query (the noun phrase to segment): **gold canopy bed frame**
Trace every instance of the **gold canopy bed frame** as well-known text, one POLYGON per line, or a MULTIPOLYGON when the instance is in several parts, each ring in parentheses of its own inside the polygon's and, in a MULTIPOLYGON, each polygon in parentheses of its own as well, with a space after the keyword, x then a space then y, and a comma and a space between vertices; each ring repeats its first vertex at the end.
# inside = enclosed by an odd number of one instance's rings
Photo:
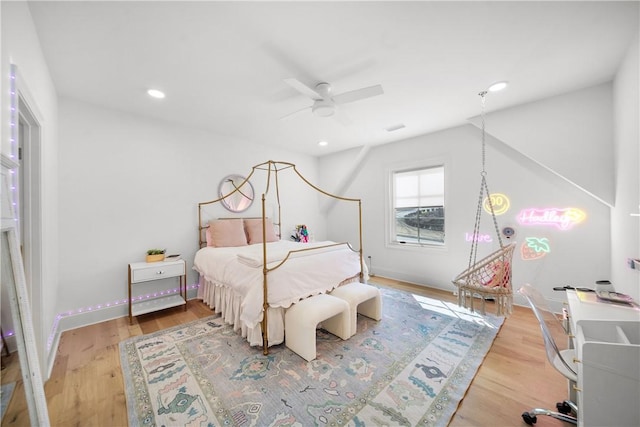
POLYGON ((256 171, 266 171, 266 185, 261 197, 262 243, 262 275, 263 315, 261 323, 263 354, 267 356, 269 347, 268 334, 268 318, 267 314, 269 305, 268 296, 268 277, 270 273, 284 265, 294 253, 303 252, 344 245, 352 251, 358 253, 360 266, 359 280, 363 282, 364 274, 364 268, 362 242, 362 208, 361 199, 343 197, 326 192, 313 184, 300 173, 294 164, 287 162, 270 160, 263 163, 253 166, 250 172, 239 185, 233 185, 233 190, 224 195, 220 190, 220 197, 214 200, 198 203, 199 238, 199 249, 207 246, 206 233, 209 226, 208 222, 210 218, 203 218, 203 209, 207 206, 223 202, 237 193, 247 198, 247 191, 243 192, 242 187, 248 188, 252 185, 250 181, 256 171), (282 240, 282 223, 279 182, 279 173, 289 169, 293 170, 302 181, 318 192, 333 199, 358 204, 358 224, 359 246, 357 250, 348 242, 334 243, 321 246, 317 246, 289 251, 280 262, 268 264, 267 247, 267 222, 266 206, 267 196, 273 187, 275 194, 275 201, 277 205, 277 221, 273 220, 273 226, 277 226, 277 237, 282 240))

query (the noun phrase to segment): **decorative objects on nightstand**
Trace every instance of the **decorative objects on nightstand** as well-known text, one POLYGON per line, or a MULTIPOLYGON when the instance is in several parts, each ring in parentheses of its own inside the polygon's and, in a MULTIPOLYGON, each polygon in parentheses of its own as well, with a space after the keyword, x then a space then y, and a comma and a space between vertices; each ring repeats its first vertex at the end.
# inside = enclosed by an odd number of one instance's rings
POLYGON ((135 316, 181 305, 183 305, 186 312, 186 301, 187 297, 186 280, 186 264, 184 260, 180 259, 175 261, 155 262, 151 263, 147 262, 140 262, 128 264, 128 284, 129 320, 131 325, 135 316), (171 289, 159 290, 157 288, 147 294, 142 295, 138 293, 134 296, 132 291, 135 286, 133 285, 175 277, 179 278, 179 286, 178 293, 171 289))
POLYGON ((149 249, 147 252, 146 258, 146 262, 149 263, 155 262, 164 261, 165 257, 165 254, 166 250, 164 249, 149 249))

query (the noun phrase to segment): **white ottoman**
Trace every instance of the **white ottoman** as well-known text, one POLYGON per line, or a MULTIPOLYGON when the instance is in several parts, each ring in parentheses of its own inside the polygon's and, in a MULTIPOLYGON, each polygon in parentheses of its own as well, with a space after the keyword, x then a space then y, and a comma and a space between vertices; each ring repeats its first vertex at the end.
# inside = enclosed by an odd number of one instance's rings
POLYGON ((350 305, 351 319, 350 318, 351 331, 350 336, 356 335, 357 330, 357 315, 358 313, 378 321, 382 319, 382 301, 379 289, 373 286, 363 283, 357 282, 353 282, 338 287, 329 294, 346 301, 350 305))
POLYGON ((285 345, 306 360, 310 361, 316 358, 316 327, 321 322, 324 329, 344 340, 350 338, 350 308, 347 302, 339 298, 326 294, 320 294, 302 300, 294 304, 285 311, 285 345))

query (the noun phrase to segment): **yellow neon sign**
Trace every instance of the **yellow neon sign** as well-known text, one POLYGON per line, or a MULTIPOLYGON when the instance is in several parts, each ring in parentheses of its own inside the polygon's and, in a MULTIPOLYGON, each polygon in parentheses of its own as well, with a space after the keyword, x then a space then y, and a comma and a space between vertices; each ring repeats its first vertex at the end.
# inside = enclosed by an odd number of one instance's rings
POLYGON ((510 207, 510 202, 509 198, 505 195, 501 193, 493 193, 488 196, 490 197, 485 197, 483 204, 484 209, 487 213, 491 213, 491 207, 488 201, 491 201, 491 205, 493 205, 494 215, 501 215, 505 213, 510 207))

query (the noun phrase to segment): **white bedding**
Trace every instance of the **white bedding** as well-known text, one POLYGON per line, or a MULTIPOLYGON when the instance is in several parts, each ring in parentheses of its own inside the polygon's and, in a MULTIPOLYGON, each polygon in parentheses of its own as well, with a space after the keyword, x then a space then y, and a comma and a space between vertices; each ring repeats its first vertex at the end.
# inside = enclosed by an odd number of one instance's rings
MULTIPOLYGON (((193 269, 200 273, 201 279, 198 297, 222 314, 225 320, 240 329, 251 345, 262 345, 260 323, 263 317, 263 246, 261 243, 247 246, 221 248, 205 247, 196 252, 193 269)), ((283 310, 296 302, 309 296, 330 291, 348 279, 356 278, 360 271, 360 255, 343 245, 320 248, 316 250, 293 253, 282 266, 268 274, 268 301, 269 345, 280 344, 284 338, 283 310)), ((330 241, 307 243, 300 243, 288 241, 267 243, 267 267, 272 268, 284 259, 289 251, 329 245, 336 243, 330 241)))

